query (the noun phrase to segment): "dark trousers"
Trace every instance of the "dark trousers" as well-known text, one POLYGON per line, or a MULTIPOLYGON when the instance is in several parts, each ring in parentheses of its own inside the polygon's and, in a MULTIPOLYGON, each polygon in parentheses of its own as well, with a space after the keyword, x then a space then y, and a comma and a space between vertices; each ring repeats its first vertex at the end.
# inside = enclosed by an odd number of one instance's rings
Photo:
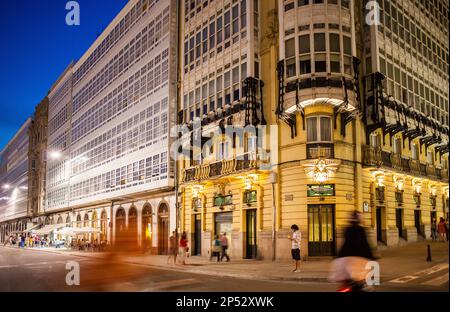
POLYGON ((226 252, 226 251, 228 248, 228 246, 222 246, 222 254, 221 259, 222 261, 224 257, 226 257, 228 262, 230 259, 226 252))

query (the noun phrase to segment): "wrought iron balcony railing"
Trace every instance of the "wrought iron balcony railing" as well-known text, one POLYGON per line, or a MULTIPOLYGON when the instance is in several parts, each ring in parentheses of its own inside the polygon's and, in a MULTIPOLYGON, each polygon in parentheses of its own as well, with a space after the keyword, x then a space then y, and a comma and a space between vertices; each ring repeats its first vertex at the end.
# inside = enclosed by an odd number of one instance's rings
POLYGON ((333 159, 334 157, 334 144, 330 143, 321 143, 319 144, 307 144, 307 159, 325 158, 329 159, 333 159))
POLYGON ((262 161, 257 159, 257 153, 246 153, 235 158, 213 162, 208 164, 199 165, 194 167, 187 168, 182 170, 181 178, 181 182, 184 183, 196 181, 200 181, 225 175, 236 173, 245 170, 257 169, 258 165, 262 163, 262 161))
POLYGON ((448 169, 443 169, 437 168, 433 165, 425 164, 417 160, 405 158, 398 154, 388 152, 381 149, 369 146, 365 146, 363 149, 363 165, 370 167, 381 167, 390 168, 399 171, 410 173, 413 175, 427 177, 434 179, 444 180, 448 180, 448 169))

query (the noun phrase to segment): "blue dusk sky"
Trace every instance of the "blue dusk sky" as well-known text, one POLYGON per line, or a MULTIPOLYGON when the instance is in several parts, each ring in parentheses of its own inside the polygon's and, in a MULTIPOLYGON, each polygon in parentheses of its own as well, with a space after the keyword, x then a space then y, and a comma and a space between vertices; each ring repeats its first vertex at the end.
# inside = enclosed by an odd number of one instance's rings
POLYGON ((78 0, 80 8, 80 26, 66 26, 66 4, 70 0, 24 0, 20 1, 0 1, 0 112, 0 152, 28 117, 32 115, 35 107, 47 94, 52 85, 71 61, 79 59, 128 1, 124 0, 78 0))

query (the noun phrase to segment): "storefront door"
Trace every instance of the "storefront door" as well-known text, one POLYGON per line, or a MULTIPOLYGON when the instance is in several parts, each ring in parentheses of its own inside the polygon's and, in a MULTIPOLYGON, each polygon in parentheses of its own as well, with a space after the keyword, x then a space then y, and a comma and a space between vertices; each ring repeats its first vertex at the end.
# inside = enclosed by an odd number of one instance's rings
POLYGON ((333 256, 335 253, 335 234, 334 211, 334 205, 308 205, 308 256, 333 256))
POLYGON ((216 213, 215 216, 215 232, 214 234, 219 236, 219 239, 221 234, 226 233, 226 238, 227 236, 229 248, 227 253, 230 255, 232 254, 231 245, 231 234, 232 230, 233 216, 232 212, 227 212, 225 213, 216 213))
POLYGON ((376 210, 376 218, 377 236, 377 241, 383 242, 382 235, 382 209, 381 207, 377 207, 376 210))
POLYGON ((248 259, 252 259, 256 258, 257 254, 257 238, 256 233, 257 225, 256 227, 257 222, 256 218, 257 214, 257 210, 256 209, 252 209, 250 210, 246 210, 246 258, 248 259))
POLYGON ((396 225, 398 229, 399 237, 404 237, 403 232, 403 209, 399 208, 397 208, 396 211, 396 225))
POLYGON ((202 215, 199 214, 195 215, 194 237, 194 246, 193 255, 201 255, 201 216, 202 215))
POLYGON ((419 210, 414 210, 414 214, 415 226, 417 230, 417 234, 421 234, 421 211, 419 210))

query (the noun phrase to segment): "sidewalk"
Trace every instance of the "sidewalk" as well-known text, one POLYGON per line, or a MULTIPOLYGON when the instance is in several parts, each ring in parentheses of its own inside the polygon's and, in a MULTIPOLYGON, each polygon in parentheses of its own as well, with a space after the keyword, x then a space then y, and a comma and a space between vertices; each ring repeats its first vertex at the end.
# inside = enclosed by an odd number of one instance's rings
MULTIPOLYGON (((133 256, 121 256, 120 262, 153 267, 162 269, 195 273, 213 276, 230 277, 248 279, 306 282, 328 282, 329 269, 333 258, 329 257, 315 258, 310 258, 302 262, 300 273, 292 273, 293 266, 291 261, 281 261, 235 260, 228 262, 209 261, 206 257, 187 257, 187 266, 167 264, 167 256, 145 255, 135 255, 133 256)), ((448 243, 418 242, 399 247, 379 251, 380 259, 378 260, 380 267, 381 281, 385 281, 435 266, 442 263, 448 263, 448 243), (432 256, 432 262, 427 262, 427 244, 431 244, 432 256)), ((95 259, 104 257, 105 253, 72 251, 53 248, 26 249, 95 259)))

